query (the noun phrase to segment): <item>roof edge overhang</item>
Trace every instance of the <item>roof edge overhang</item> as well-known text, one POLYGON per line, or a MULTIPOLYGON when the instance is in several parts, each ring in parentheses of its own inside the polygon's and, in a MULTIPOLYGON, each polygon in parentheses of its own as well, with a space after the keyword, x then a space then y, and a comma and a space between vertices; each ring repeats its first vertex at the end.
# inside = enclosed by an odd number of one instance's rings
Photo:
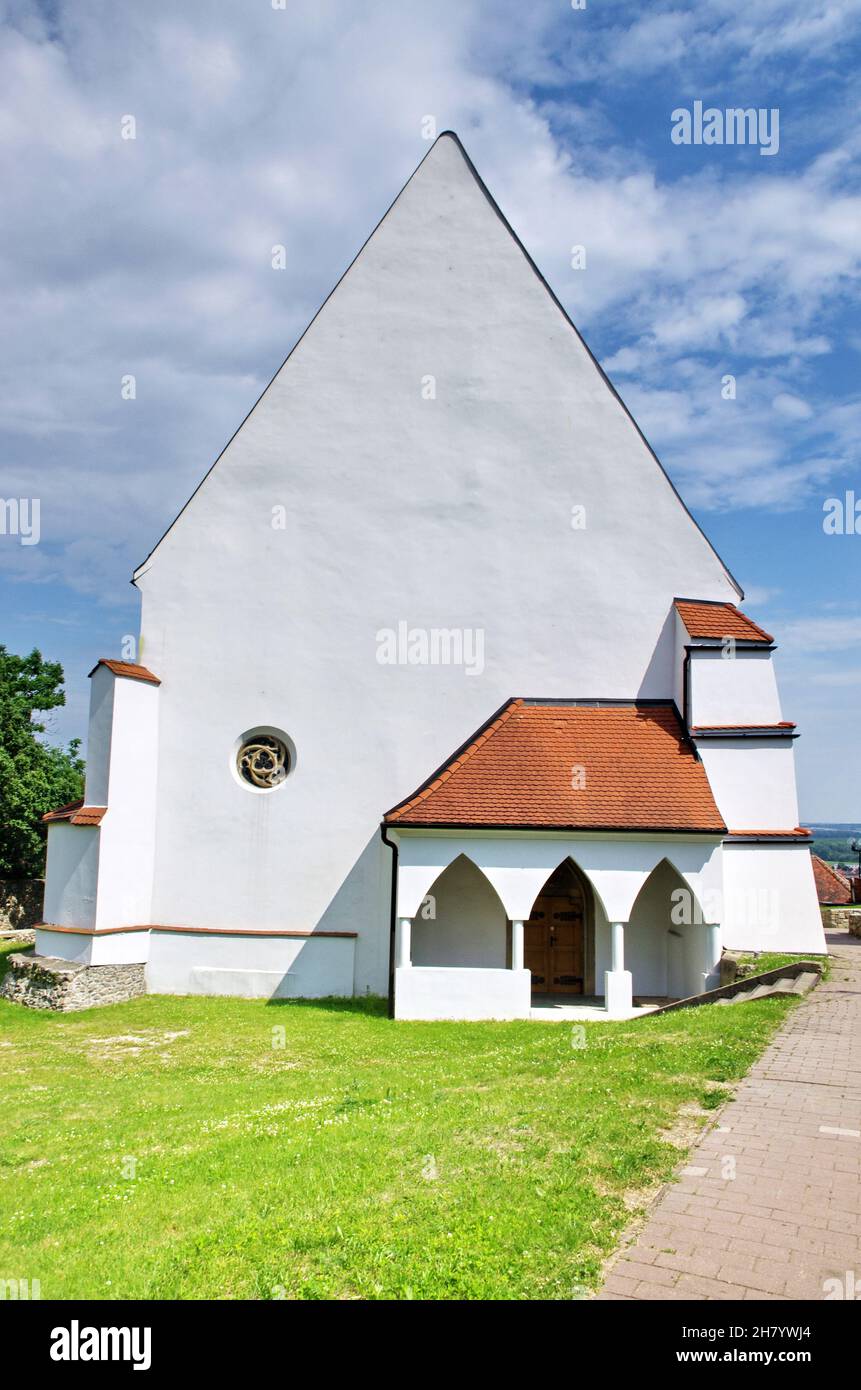
POLYGON ((741 739, 748 740, 755 739, 772 740, 776 739, 793 740, 800 737, 794 725, 788 727, 779 725, 761 726, 695 726, 689 729, 690 737, 695 740, 730 740, 741 739))
POLYGON ((414 833, 426 836, 436 834, 449 837, 456 835, 493 838, 504 836, 515 838, 556 837, 562 839, 580 838, 593 840, 600 839, 631 840, 689 838, 699 840, 704 838, 720 842, 727 837, 726 827, 604 827, 527 826, 512 824, 486 825, 447 823, 388 822, 384 820, 385 829, 399 836, 414 833))
MULTIPOLYGON (((737 651, 766 652, 774 652, 777 648, 777 644, 773 641, 759 640, 733 637, 732 640, 737 651)), ((726 649, 725 641, 718 639, 702 638, 704 639, 694 639, 683 646, 686 653, 695 653, 699 651, 710 651, 721 652, 726 649)))
POLYGON ((786 844, 809 846, 815 841, 815 837, 808 831, 801 833, 789 830, 785 831, 736 831, 728 831, 724 838, 724 844, 742 844, 746 843, 779 845, 786 844))

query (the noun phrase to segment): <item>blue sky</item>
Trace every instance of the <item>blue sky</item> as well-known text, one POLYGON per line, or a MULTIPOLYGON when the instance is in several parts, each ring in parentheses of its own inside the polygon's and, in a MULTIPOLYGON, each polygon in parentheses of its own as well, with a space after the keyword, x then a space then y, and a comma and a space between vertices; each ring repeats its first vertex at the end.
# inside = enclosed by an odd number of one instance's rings
POLYGON ((85 733, 88 669, 138 629, 138 598, 128 579, 199 480, 427 148, 425 117, 459 132, 486 182, 623 395, 685 499, 748 594, 747 610, 776 634, 784 714, 801 725, 798 756, 802 819, 861 820, 861 611, 861 536, 823 533, 823 502, 852 488, 861 500, 858 282, 861 241, 859 130, 860 0, 708 0, 695 4, 552 0, 362 0, 224 2, 0 0, 0 165, 3 177, 0 295, 6 331, 0 351, 0 496, 41 498, 41 543, 32 547, 0 534, 0 640, 19 652, 36 645, 66 666, 69 705, 53 720, 53 737, 85 733), (673 144, 671 113, 694 105, 779 109, 779 151, 769 157, 754 146, 673 144), (286 246, 286 270, 272 273, 271 249, 286 246), (135 375, 136 399, 122 400, 121 377, 135 375), (571 268, 571 246, 586 247, 586 268, 571 268), (136 139, 121 139, 123 116, 135 116, 136 139), (725 374, 737 378, 734 401, 720 393, 725 374))

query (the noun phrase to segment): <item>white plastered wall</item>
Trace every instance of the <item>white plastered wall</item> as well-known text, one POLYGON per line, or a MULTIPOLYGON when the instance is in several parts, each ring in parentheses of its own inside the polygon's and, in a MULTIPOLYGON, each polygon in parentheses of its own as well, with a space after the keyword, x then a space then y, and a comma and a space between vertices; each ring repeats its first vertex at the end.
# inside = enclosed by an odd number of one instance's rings
POLYGON ((793 745, 791 739, 749 738, 697 740, 698 750, 720 813, 729 829, 792 830, 798 825, 798 813, 793 745))
POLYGON ((723 939, 725 948, 753 951, 824 954, 826 946, 811 865, 810 852, 808 845, 726 843, 723 854, 724 904, 723 939))
POLYGON ((93 676, 94 686, 106 679, 114 682, 107 802, 108 809, 99 827, 100 841, 98 899, 95 926, 99 929, 151 923, 158 755, 158 716, 159 688, 152 683, 113 675, 105 666, 99 666, 93 676))
POLYGON ((734 656, 725 656, 720 649, 698 647, 692 650, 689 668, 690 722, 692 726, 715 726, 777 724, 783 719, 771 652, 736 646, 734 656))
POLYGON ((43 919, 45 923, 91 929, 95 927, 99 856, 99 832, 97 827, 71 826, 68 821, 49 823, 43 919))
MULTIPOLYGON (((85 805, 108 808, 98 826, 77 826, 65 821, 49 825, 44 914, 45 923, 99 933, 115 928, 151 924, 155 833, 159 687, 151 683, 117 676, 107 667, 99 664, 91 678, 85 805)), ((123 934, 112 931, 99 939, 67 933, 37 933, 36 947, 42 953, 95 964, 146 961, 149 942, 147 932, 123 934)))

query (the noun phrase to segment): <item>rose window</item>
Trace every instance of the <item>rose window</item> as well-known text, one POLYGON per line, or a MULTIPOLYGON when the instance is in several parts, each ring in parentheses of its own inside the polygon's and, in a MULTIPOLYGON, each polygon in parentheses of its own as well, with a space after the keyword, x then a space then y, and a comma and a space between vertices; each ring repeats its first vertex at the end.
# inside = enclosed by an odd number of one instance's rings
POLYGON ((253 736, 241 745, 237 755, 237 769, 241 778, 252 786, 261 789, 268 790, 277 787, 286 777, 289 767, 289 755, 286 745, 277 737, 266 734, 258 734, 253 736))

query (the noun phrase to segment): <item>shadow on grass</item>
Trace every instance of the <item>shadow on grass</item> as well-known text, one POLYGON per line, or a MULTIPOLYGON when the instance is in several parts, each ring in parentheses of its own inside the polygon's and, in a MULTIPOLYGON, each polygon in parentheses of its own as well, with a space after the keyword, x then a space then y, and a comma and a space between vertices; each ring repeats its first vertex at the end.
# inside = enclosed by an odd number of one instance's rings
POLYGON ((266 1006, 279 1008, 283 1007, 302 1010, 320 1010, 331 1013, 372 1017, 386 1017, 388 1007, 386 998, 381 996, 346 997, 328 996, 319 998, 271 998, 266 1001, 266 1006))
POLYGON ((0 979, 1 981, 9 969, 9 957, 12 953, 30 955, 34 954, 35 948, 31 945, 23 945, 19 942, 7 940, 2 940, 0 944, 0 979))

